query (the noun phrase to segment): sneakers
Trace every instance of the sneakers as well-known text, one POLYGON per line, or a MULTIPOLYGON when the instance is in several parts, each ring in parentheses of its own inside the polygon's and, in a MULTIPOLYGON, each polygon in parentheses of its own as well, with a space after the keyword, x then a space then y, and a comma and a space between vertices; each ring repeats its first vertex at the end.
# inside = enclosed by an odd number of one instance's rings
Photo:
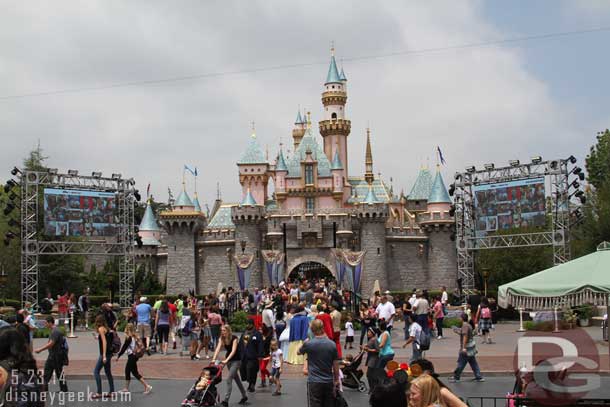
POLYGON ((195 354, 194 357, 195 359, 200 360, 201 358, 199 354, 195 354))
POLYGON ((482 377, 477 378, 473 379, 473 381, 478 382, 485 382, 485 379, 482 377))
POLYGON ((148 385, 144 391, 143 394, 146 395, 150 394, 152 391, 152 386, 150 385, 148 385))
POLYGON ((247 404, 248 398, 249 397, 242 397, 242 398, 238 403, 239 405, 243 405, 247 404))
POLYGON ((228 407, 228 405, 229 405, 227 401, 222 401, 221 404, 222 407, 228 407))
POLYGON ((440 340, 444 338, 441 336, 437 336, 437 340, 440 340))
POLYGON ((453 383, 459 383, 460 381, 460 379, 459 378, 451 377, 448 380, 448 382, 453 383))

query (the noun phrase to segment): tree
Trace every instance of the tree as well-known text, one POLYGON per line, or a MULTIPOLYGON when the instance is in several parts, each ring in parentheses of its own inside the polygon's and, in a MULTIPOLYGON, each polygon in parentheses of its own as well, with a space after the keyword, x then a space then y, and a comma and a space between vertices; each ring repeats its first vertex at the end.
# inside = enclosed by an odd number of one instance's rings
POLYGON ((24 159, 23 163, 23 167, 28 170, 33 171, 45 171, 49 168, 44 165, 44 163, 49 157, 44 155, 39 140, 35 149, 30 151, 29 155, 24 159))

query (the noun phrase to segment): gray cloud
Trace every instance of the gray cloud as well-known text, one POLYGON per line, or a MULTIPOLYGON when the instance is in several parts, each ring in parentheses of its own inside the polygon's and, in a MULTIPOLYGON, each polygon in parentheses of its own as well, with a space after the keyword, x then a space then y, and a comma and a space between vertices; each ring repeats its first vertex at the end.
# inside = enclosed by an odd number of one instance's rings
MULTIPOLYGON (((150 180, 156 198, 165 200, 167 185, 179 189, 183 163, 200 167, 199 192, 204 202, 214 200, 216 181, 221 182, 225 200, 240 200, 235 164, 248 140, 251 121, 255 121, 259 140, 274 158, 281 138, 288 145, 297 106, 311 110, 314 122, 322 118, 320 95, 327 68, 329 42, 336 41, 338 58, 376 55, 401 50, 449 46, 506 37, 481 16, 480 2, 434 3, 315 1, 181 2, 179 7, 161 2, 116 2, 94 1, 74 3, 29 2, 12 6, 0 15, 0 46, 4 53, 0 65, 0 96, 58 89, 67 89, 205 73, 315 62, 319 65, 171 83, 0 101, 0 128, 5 147, 0 152, 0 159, 8 168, 40 140, 55 167, 119 172, 134 177, 142 190, 150 180)), ((471 163, 504 162, 515 157, 584 155, 590 141, 572 136, 589 132, 574 114, 568 101, 553 100, 549 95, 549 84, 527 71, 527 61, 517 48, 487 47, 343 63, 349 80, 348 114, 353 126, 349 153, 351 175, 363 172, 365 127, 371 123, 376 170, 394 181, 395 190, 409 190, 421 165, 434 160, 435 146, 440 145, 449 164, 443 171, 447 182, 453 172, 471 163)))

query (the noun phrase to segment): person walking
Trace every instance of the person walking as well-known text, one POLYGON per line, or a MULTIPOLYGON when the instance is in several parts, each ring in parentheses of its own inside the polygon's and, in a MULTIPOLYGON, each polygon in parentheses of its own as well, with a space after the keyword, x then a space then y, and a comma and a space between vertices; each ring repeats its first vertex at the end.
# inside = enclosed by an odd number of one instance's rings
POLYGON ((342 358, 342 348, 340 340, 341 332, 341 314, 338 310, 338 304, 334 302, 329 304, 330 315, 332 323, 333 335, 333 339, 337 347, 339 358, 342 358))
POLYGON ((95 322, 95 328, 97 333, 97 337, 99 349, 99 356, 93 373, 96 382, 97 392, 90 397, 96 399, 103 398, 101 377, 100 372, 103 368, 109 384, 110 396, 115 392, 114 383, 111 368, 112 346, 112 333, 107 325, 106 320, 103 315, 97 315, 95 322))
POLYGON ((81 316, 84 318, 84 322, 83 327, 84 325, 85 329, 90 329, 88 328, 89 312, 89 289, 88 287, 78 299, 78 305, 81 316))
POLYGON ((340 360, 338 354, 336 344, 328 338, 324 330, 322 321, 317 319, 312 321, 310 327, 314 336, 313 339, 305 341, 298 351, 298 354, 307 355, 307 374, 308 376, 307 385, 308 407, 333 407, 335 403, 336 393, 340 384, 339 373, 339 364, 340 360))
POLYGON ((371 394, 381 378, 381 369, 378 368, 379 360, 379 346, 374 329, 370 326, 367 330, 367 335, 368 341, 365 345, 361 347, 367 354, 366 367, 367 365, 367 379, 369 387, 369 394, 371 394))
POLYGON ((468 321, 468 317, 465 313, 461 315, 462 323, 460 330, 456 326, 456 331, 460 336, 460 349, 456 368, 453 373, 453 375, 449 380, 449 382, 459 382, 461 374, 467 363, 471 366, 471 367, 475 376, 475 381, 479 382, 483 382, 484 378, 482 377, 478 363, 476 359, 477 350, 476 349, 476 344, 474 340, 474 328, 472 323, 468 321))
POLYGON ((208 313, 208 323, 210 328, 211 334, 211 338, 213 346, 215 347, 217 346, 221 330, 222 322, 222 318, 220 314, 218 314, 216 307, 211 307, 208 313))
POLYGON ((477 321, 479 331, 483 337, 482 343, 492 344, 491 332, 492 326, 492 314, 488 299, 484 296, 481 300, 480 304, 475 316, 475 320, 477 321))
POLYGON ((147 297, 140 297, 140 304, 136 305, 137 323, 137 329, 139 337, 141 338, 148 354, 150 357, 150 350, 151 328, 151 316, 152 308, 147 302, 147 297))
POLYGON ((255 393, 255 386, 260 364, 259 360, 263 357, 263 340, 261 334, 255 327, 253 319, 247 319, 246 328, 240 339, 243 349, 241 369, 241 376, 243 380, 245 378, 248 383, 247 391, 251 393, 255 393))
POLYGON ((434 320, 436 325, 437 333, 437 339, 443 339, 443 330, 442 332, 444 318, 444 314, 442 302, 440 297, 436 297, 436 299, 433 307, 433 311, 434 320))
POLYGON ((427 299, 424 297, 422 292, 418 290, 416 293, 416 300, 413 306, 413 311, 415 315, 415 320, 424 331, 424 332, 429 333, 428 317, 430 310, 430 305, 427 299))
POLYGON ((419 344, 421 337, 423 329, 419 323, 413 320, 413 315, 409 315, 409 320, 410 325, 409 332, 409 337, 403 346, 403 349, 410 344, 412 344, 412 356, 410 360, 412 362, 422 358, 422 352, 419 344))
POLYGON ((47 344, 36 350, 35 353, 38 354, 48 349, 48 356, 44 366, 44 382, 46 386, 48 386, 54 372, 55 374, 60 386, 60 391, 67 393, 68 389, 63 369, 67 361, 67 349, 63 346, 65 339, 64 335, 55 324, 55 320, 52 316, 48 316, 45 321, 46 327, 50 332, 47 344))
POLYGON ((376 308, 376 313, 379 320, 383 319, 386 323, 387 330, 390 334, 392 329, 393 324, 393 320, 396 314, 396 311, 393 303, 388 300, 388 295, 384 295, 380 297, 380 302, 376 308))
POLYGON ((122 355, 127 352, 128 359, 125 368, 125 387, 120 391, 128 394, 131 377, 132 376, 142 383, 144 387, 144 394, 147 395, 152 391, 152 387, 147 383, 139 372, 137 364, 138 358, 137 351, 144 348, 144 346, 138 337, 134 325, 131 323, 127 323, 125 330, 125 340, 121 349, 116 359, 117 362, 122 355))
POLYGON ((360 346, 362 346, 367 336, 367 332, 370 327, 372 327, 372 318, 369 312, 369 308, 366 302, 363 301, 360 305, 359 314, 361 325, 360 346))
POLYGON ((392 343, 391 334, 388 329, 386 320, 379 321, 379 328, 381 332, 378 338, 379 356, 379 362, 377 367, 384 369, 387 363, 394 358, 395 353, 392 348, 391 341, 392 343))
POLYGON ((167 354, 168 350, 168 346, 169 334, 171 323, 171 313, 168 304, 167 300, 164 299, 161 304, 156 314, 155 321, 155 330, 158 336, 161 347, 161 354, 167 354))
POLYGON ((231 328, 228 324, 221 327, 219 340, 213 356, 213 360, 216 361, 220 351, 224 348, 226 352, 224 360, 220 362, 222 365, 227 367, 228 373, 226 384, 226 392, 224 400, 222 402, 222 407, 228 407, 228 403, 232 392, 232 384, 234 380, 241 393, 242 397, 238 404, 243 405, 249 400, 238 373, 241 365, 241 347, 239 343, 239 339, 234 335, 233 336, 231 328))

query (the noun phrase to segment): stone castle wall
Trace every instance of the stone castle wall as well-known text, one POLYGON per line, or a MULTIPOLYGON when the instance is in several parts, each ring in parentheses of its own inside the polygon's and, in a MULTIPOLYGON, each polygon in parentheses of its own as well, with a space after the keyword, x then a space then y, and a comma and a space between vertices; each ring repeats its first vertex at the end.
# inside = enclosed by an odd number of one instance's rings
POLYGON ((195 266, 196 262, 195 255, 195 242, 194 233, 190 227, 184 225, 172 231, 167 237, 167 249, 168 253, 167 268, 167 287, 166 291, 168 295, 176 295, 182 293, 188 293, 189 289, 196 290, 196 281, 195 266))

